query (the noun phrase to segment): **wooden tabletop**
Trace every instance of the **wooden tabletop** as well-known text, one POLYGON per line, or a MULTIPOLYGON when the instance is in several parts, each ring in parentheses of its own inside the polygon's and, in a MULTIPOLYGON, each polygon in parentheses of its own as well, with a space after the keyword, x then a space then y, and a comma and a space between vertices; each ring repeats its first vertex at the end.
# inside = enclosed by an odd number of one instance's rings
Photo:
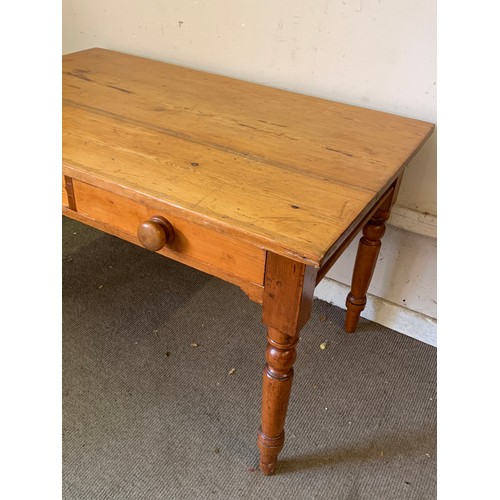
POLYGON ((118 187, 129 196, 141 194, 166 203, 182 213, 269 250, 320 267, 330 249, 340 242, 393 182, 409 160, 430 135, 434 126, 425 122, 285 91, 102 49, 90 49, 63 57, 63 166, 76 178, 118 187))

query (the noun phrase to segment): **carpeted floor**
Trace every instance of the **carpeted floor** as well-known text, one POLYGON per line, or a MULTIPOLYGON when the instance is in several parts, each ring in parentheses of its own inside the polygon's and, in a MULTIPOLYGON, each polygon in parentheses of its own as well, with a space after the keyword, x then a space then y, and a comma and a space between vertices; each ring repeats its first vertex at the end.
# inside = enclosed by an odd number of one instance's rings
POLYGON ((260 417, 261 374, 264 362, 265 330, 260 320, 261 308, 247 299, 241 289, 71 220, 63 218, 63 498, 67 500, 140 499, 148 500, 193 499, 432 499, 436 497, 436 348, 362 319, 356 335, 342 332, 343 310, 316 299, 311 319, 302 331, 287 422, 287 438, 276 475, 268 478, 259 473, 256 434, 260 417), (327 349, 318 347, 326 341, 327 349))

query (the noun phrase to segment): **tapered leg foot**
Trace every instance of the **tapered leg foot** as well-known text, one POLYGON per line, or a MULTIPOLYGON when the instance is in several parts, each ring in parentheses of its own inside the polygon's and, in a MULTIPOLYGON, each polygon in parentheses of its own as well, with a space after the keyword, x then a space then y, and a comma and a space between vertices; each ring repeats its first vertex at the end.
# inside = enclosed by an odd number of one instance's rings
POLYGON ((366 295, 363 297, 356 297, 350 292, 347 297, 346 302, 347 312, 346 310, 345 329, 346 333, 353 333, 356 329, 361 313, 364 309, 366 304, 366 295))
POLYGON ((277 461, 277 456, 275 456, 273 460, 274 461, 272 461, 268 463, 263 462, 261 457, 260 465, 259 466, 261 471, 264 475, 269 476, 274 475, 277 461))
POLYGON ((363 236, 360 240, 356 257, 353 274, 351 290, 346 299, 346 306, 347 310, 345 324, 345 331, 349 333, 354 332, 357 326, 361 312, 363 311, 366 305, 366 294, 375 268, 381 245, 381 239, 385 232, 385 222, 390 215, 390 211, 382 206, 363 228, 363 236))
POLYGON ((298 339, 296 335, 288 335, 270 327, 268 327, 268 345, 266 351, 266 363, 263 373, 262 408, 262 423, 258 433, 258 444, 260 451, 260 469, 266 475, 272 475, 275 471, 278 454, 283 447, 285 438, 284 429, 285 420, 290 396, 293 376, 293 366, 296 356, 295 347, 298 339))
POLYGON ((270 438, 264 435, 261 428, 259 429, 258 438, 258 444, 260 451, 260 469, 263 474, 267 476, 274 474, 276 467, 278 455, 284 444, 284 432, 276 438, 270 438))

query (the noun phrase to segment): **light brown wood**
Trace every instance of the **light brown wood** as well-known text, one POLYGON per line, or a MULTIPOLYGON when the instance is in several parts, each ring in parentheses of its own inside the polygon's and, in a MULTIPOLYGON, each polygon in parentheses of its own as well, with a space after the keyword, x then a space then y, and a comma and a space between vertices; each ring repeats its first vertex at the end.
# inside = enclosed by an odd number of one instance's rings
POLYGON ((63 57, 63 163, 74 170, 71 176, 84 180, 107 181, 158 198, 195 218, 224 229, 239 239, 253 242, 264 248, 317 267, 321 266, 329 249, 346 237, 353 223, 358 222, 396 178, 402 168, 432 131, 432 124, 287 92, 100 49, 92 49, 63 57))
POLYGON ((63 207, 69 207, 68 195, 67 191, 66 186, 65 176, 63 174, 62 179, 62 203, 63 207))
POLYGON ((384 202, 363 228, 363 235, 359 242, 353 273, 351 289, 346 300, 346 306, 347 310, 345 324, 345 331, 349 333, 353 333, 357 326, 359 320, 360 314, 364 309, 367 301, 366 294, 372 278, 381 246, 381 240, 385 232, 385 222, 389 217, 392 204, 392 196, 386 198, 384 202))
POLYGON ((65 207, 75 211, 77 210, 76 205, 76 201, 75 199, 72 178, 64 175, 63 175, 62 179, 63 183, 62 188, 62 197, 63 207, 65 207))
POLYGON ((193 260, 204 263, 217 275, 216 270, 220 270, 226 275, 232 275, 239 280, 262 286, 264 276, 265 254, 262 250, 249 244, 237 242, 230 238, 207 227, 182 219, 175 215, 170 214, 166 208, 159 214, 157 209, 143 204, 139 204, 126 198, 74 179, 73 184, 79 214, 85 217, 89 222, 93 220, 117 228, 120 232, 128 235, 128 240, 142 246, 137 236, 137 229, 140 224, 156 215, 162 215, 171 223, 175 231, 175 237, 169 245, 159 250, 161 254, 179 261, 189 263, 193 260))
MULTIPOLYGON (((250 300, 257 303, 262 304, 263 296, 263 285, 254 283, 241 279, 236 276, 213 267, 201 261, 188 257, 186 257, 180 254, 170 255, 168 257, 198 270, 217 277, 223 280, 238 286, 246 293, 250 300)), ((139 245, 137 237, 116 227, 63 207, 62 213, 66 216, 127 241, 139 245)))
POLYGON ((151 251, 157 251, 163 248, 166 244, 171 243, 175 237, 175 231, 169 221, 162 216, 154 215, 147 221, 140 224, 137 230, 137 235, 140 242, 145 248, 151 251))
POLYGON ((278 454, 284 445, 284 426, 290 396, 299 330, 309 319, 315 286, 363 226, 363 233, 348 301, 347 331, 355 329, 376 261, 384 225, 399 188, 404 168, 435 128, 433 124, 302 95, 102 49, 90 49, 63 57, 63 213, 97 228, 240 286, 252 300, 263 304, 262 318, 268 329, 262 397, 262 422, 258 437, 262 473, 274 474, 278 454))
POLYGON ((378 201, 376 205, 365 216, 357 226, 350 234, 347 238, 343 240, 340 246, 334 247, 330 250, 330 256, 324 263, 318 272, 317 277, 317 284, 322 280, 338 259, 360 231, 361 231, 363 227, 377 211, 379 207, 385 203, 387 199, 391 198, 394 196, 396 181, 378 201))
POLYGON ((257 440, 260 451, 260 469, 266 475, 274 475, 278 455, 282 448, 285 440, 284 425, 290 396, 293 374, 293 366, 296 356, 296 346, 300 329, 307 322, 311 311, 317 271, 316 269, 269 252, 267 257, 263 307, 263 321, 268 327, 266 362, 263 374, 262 407, 262 418, 257 440))

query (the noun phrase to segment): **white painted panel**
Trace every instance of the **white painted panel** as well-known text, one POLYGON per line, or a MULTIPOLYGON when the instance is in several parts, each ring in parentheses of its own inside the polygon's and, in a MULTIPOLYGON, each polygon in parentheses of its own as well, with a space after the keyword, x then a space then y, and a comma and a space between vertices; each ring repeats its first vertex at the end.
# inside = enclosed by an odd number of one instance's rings
POLYGON ((407 230, 414 233, 433 238, 437 238, 437 217, 430 214, 416 211, 396 205, 392 209, 389 224, 394 227, 407 230))
MULTIPOLYGON (((375 322, 433 346, 437 346, 437 324, 436 320, 425 315, 397 305, 368 293, 366 306, 360 316, 375 322)), ((326 278, 315 288, 315 297, 341 307, 345 308, 345 299, 349 291, 349 287, 344 284, 328 278, 326 278)))
MULTIPOLYGON (((393 303, 433 318, 437 317, 436 263, 437 259, 436 239, 413 233, 388 225, 383 241, 377 264, 369 290, 371 294, 393 303)), ((355 239, 326 276, 342 283, 350 285, 353 267, 359 238, 355 239)))

